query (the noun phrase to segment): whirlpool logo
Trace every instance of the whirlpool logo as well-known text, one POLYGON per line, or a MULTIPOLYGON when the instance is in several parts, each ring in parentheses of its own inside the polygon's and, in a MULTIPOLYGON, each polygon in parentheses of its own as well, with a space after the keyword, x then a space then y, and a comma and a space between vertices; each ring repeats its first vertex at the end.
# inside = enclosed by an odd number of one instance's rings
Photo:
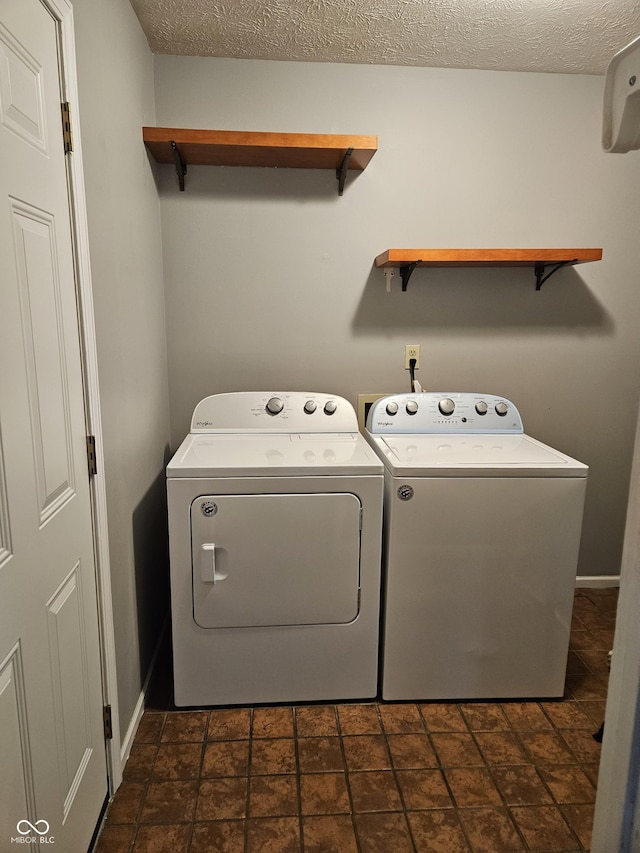
POLYGON ((18 822, 16 826, 17 835, 11 838, 11 844, 55 844, 55 838, 49 835, 50 825, 45 819, 36 820, 33 824, 29 820, 23 819, 18 822))

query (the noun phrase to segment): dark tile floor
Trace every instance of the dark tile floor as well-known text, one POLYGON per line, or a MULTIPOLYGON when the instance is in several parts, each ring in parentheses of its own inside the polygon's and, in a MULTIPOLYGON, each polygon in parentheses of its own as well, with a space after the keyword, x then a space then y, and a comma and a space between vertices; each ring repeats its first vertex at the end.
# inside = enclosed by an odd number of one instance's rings
POLYGON ((375 703, 239 708, 181 711, 172 706, 169 653, 162 657, 121 784, 108 811, 96 853, 376 853, 576 853, 589 849, 600 748, 592 736, 603 720, 618 589, 580 589, 576 593, 565 697, 560 701, 445 704, 421 703, 375 703))

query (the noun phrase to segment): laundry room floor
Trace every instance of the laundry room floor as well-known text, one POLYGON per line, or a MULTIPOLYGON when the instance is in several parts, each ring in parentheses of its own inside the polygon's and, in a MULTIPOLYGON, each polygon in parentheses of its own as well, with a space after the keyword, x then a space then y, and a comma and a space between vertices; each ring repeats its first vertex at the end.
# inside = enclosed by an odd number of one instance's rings
POLYGON ((562 700, 490 703, 355 703, 196 710, 179 710, 172 704, 170 648, 161 651, 146 707, 124 773, 124 780, 109 808, 95 853, 514 853, 578 853, 589 850, 600 750, 592 736, 603 721, 608 679, 608 652, 612 646, 618 589, 580 589, 576 591, 565 696, 562 700))

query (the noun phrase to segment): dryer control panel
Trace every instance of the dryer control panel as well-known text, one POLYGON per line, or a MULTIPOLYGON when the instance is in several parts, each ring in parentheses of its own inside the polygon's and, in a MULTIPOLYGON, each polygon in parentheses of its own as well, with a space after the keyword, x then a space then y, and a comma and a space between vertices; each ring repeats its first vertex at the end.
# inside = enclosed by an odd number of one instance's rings
POLYGON ((371 407, 367 420, 366 429, 373 434, 486 434, 523 433, 523 424, 516 406, 509 400, 494 395, 465 392, 424 392, 415 394, 398 394, 379 399, 371 407))
POLYGON ((217 394, 205 398, 195 406, 190 429, 191 433, 293 433, 358 433, 357 415, 351 403, 339 396, 312 392, 273 392, 241 392, 217 394))

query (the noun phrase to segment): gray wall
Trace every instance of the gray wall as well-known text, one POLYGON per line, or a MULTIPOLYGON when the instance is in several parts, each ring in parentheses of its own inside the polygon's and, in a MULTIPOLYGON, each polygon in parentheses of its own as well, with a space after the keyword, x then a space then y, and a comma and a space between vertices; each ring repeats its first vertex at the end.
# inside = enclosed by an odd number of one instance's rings
POLYGON ((74 0, 81 125, 86 185, 104 439, 105 464, 121 732, 125 734, 135 708, 168 605, 164 467, 169 436, 169 420, 159 204, 155 184, 141 140, 141 125, 154 123, 153 58, 128 0, 74 0))
POLYGON ((640 154, 604 155, 599 147, 603 80, 597 77, 156 56, 154 61, 157 125, 179 127, 379 135, 379 149, 366 172, 349 181, 343 197, 338 199, 334 174, 318 171, 189 167, 186 192, 180 194, 172 167, 159 170, 173 446, 186 434, 194 403, 209 393, 247 389, 324 390, 343 395, 355 403, 357 394, 409 390, 404 366, 404 343, 421 343, 420 383, 427 389, 484 391, 508 396, 520 407, 527 432, 590 464, 590 476, 579 575, 618 574, 639 389, 639 292, 640 154), (374 256, 391 247, 604 247, 604 261, 561 271, 536 293, 532 270, 417 270, 403 295, 397 276, 392 294, 385 293, 384 272, 372 268, 374 256))

